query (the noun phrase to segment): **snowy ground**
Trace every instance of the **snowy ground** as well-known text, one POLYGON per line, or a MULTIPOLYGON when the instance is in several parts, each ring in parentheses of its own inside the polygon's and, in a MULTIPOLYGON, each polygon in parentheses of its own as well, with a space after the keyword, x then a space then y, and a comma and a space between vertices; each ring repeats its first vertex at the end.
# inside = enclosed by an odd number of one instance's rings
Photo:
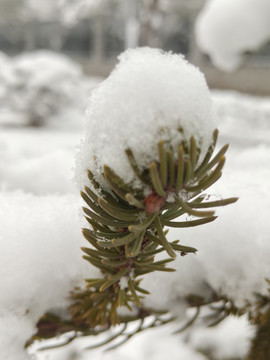
MULTIPOLYGON (((218 212, 219 217, 226 219, 216 223, 212 229, 189 231, 188 235, 183 235, 186 243, 199 249, 196 259, 204 259, 208 255, 217 261, 209 260, 209 265, 203 268, 209 282, 215 287, 220 279, 238 274, 239 289, 236 282, 220 284, 239 302, 250 296, 251 289, 265 291, 264 285, 258 282, 258 274, 263 278, 269 276, 269 268, 265 265, 269 258, 267 239, 270 230, 267 218, 270 202, 270 99, 255 97, 229 92, 214 91, 213 96, 218 118, 220 133, 220 145, 230 141, 223 179, 219 186, 213 190, 213 194, 225 196, 240 196, 238 212, 232 206, 218 212), (213 230, 218 238, 213 246, 208 243, 209 234, 213 237, 213 230), (228 239, 228 249, 219 242, 228 239), (247 239, 249 250, 245 248, 245 236, 247 239), (250 263, 250 271, 246 270, 246 263, 250 263), (196 241, 197 236, 203 237, 196 241)), ((62 262, 63 271, 72 271, 65 268, 65 259, 71 261, 72 251, 75 251, 75 258, 72 264, 72 269, 79 267, 71 277, 74 284, 87 274, 87 268, 80 258, 81 241, 79 212, 79 194, 72 181, 75 152, 83 133, 82 127, 69 129, 17 127, 13 128, 0 128, 0 196, 2 205, 0 210, 1 242, 13 241, 15 245, 12 259, 19 258, 21 249, 18 240, 31 243, 35 241, 33 230, 39 239, 38 243, 43 254, 34 264, 37 268, 46 255, 46 238, 55 238, 63 248, 64 258, 62 262), (46 222, 39 226, 41 215, 46 222), (71 246, 71 251, 65 251, 65 247, 71 246), (78 251, 74 250, 78 243, 78 251), (60 238, 64 232, 65 238, 60 238)), ((112 352, 106 353, 96 350, 92 352, 82 352, 82 348, 88 345, 93 339, 80 340, 64 348, 48 352, 38 353, 38 360, 77 360, 150 359, 161 360, 169 356, 170 359, 207 360, 206 353, 216 360, 227 360, 244 356, 248 348, 248 341, 253 331, 244 318, 238 319, 230 318, 215 329, 204 329, 200 328, 181 336, 171 334, 175 327, 171 325, 150 331, 138 336, 122 347, 112 352)), ((0 253, 0 260, 5 268, 0 272, 7 285, 8 296, 1 295, 0 299, 11 314, 21 314, 27 310, 20 307, 20 299, 16 302, 13 297, 27 297, 28 288, 19 287, 14 290, 5 278, 16 272, 21 272, 19 267, 13 267, 6 259, 2 259, 0 253)), ((23 329, 16 326, 12 327, 12 321, 17 324, 17 317, 11 318, 0 310, 1 322, 8 331, 1 330, 0 340, 11 347, 15 346, 12 337, 16 338, 23 329), (18 334, 12 332, 17 327, 18 334)), ((55 274, 54 285, 48 287, 58 301, 62 301, 57 288, 64 275, 55 274)), ((29 298, 30 306, 34 301, 37 293, 39 297, 45 295, 39 287, 30 292, 29 298)), ((52 271, 45 266, 32 280, 46 281, 46 271, 52 271)), ((22 360, 14 357, 7 352, 5 360, 22 360)), ((42 302, 35 308, 38 314, 45 306, 42 302)), ((53 262, 49 261, 48 267, 54 267, 53 262)), ((30 316, 29 328, 34 318, 30 316)), ((187 259, 187 269, 191 269, 190 265, 187 259)), ((201 266, 199 260, 195 266, 201 266)), ((58 307, 52 302, 51 307, 58 307)), ((56 245, 55 252, 60 251, 56 245)), ((27 263, 31 261, 30 253, 27 263)), ((67 290, 63 287, 62 292, 67 290)))

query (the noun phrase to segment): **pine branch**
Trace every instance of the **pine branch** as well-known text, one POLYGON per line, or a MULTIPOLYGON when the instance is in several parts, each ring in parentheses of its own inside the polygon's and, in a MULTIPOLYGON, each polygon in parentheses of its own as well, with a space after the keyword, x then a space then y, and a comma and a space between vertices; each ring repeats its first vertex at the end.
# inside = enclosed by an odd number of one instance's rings
MULTIPOLYGON (((143 276, 155 271, 173 272, 175 268, 167 266, 176 258, 178 251, 182 255, 193 254, 197 252, 195 248, 180 244, 178 240, 170 242, 167 237, 163 227, 187 227, 198 226, 215 220, 214 211, 208 209, 217 206, 224 206, 235 202, 237 198, 209 202, 205 201, 206 196, 203 192, 221 177, 225 159, 224 154, 229 146, 225 146, 212 158, 218 134, 217 129, 213 135, 213 140, 203 160, 199 162, 200 149, 193 137, 179 144, 176 155, 169 144, 162 140, 158 144, 159 161, 152 161, 147 168, 141 171, 130 148, 125 151, 132 170, 144 187, 152 190, 146 197, 143 191, 125 183, 111 168, 105 165, 103 176, 107 184, 106 189, 96 181, 92 172, 88 170, 89 185, 81 195, 86 205, 83 209, 91 228, 83 230, 83 235, 91 247, 83 247, 84 259, 99 269, 101 274, 100 278, 86 279, 85 289, 73 291, 71 295, 72 303, 69 309, 71 316, 69 323, 56 320, 62 325, 55 328, 61 333, 73 327, 75 334, 91 334, 119 324, 126 324, 125 320, 120 316, 118 311, 120 307, 125 307, 131 312, 133 321, 145 319, 145 312, 143 306, 143 299, 149 292, 139 286, 143 276), (183 214, 194 216, 196 220, 182 221, 171 221, 183 214), (163 260, 155 261, 155 256, 159 252, 168 255, 163 260)), ((44 325, 35 337, 40 338, 55 336, 55 329, 44 332, 44 325)), ((156 313, 153 309, 147 316, 156 313)), ((124 339, 129 339, 131 335, 126 335, 124 339)), ((119 336, 124 334, 124 327, 119 336)), ((139 331, 144 330, 142 325, 139 331)))

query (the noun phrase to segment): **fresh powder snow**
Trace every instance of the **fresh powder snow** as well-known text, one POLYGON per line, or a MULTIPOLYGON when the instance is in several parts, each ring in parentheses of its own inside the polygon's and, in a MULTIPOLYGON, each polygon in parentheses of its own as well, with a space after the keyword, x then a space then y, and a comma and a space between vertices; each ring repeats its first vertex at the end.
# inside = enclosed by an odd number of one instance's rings
POLYGON ((99 80, 94 78, 90 81, 83 75, 81 67, 73 61, 62 55, 48 51, 43 50, 31 53, 23 53, 14 57, 9 57, 1 53, 0 54, 0 125, 11 126, 31 126, 72 127, 75 129, 82 126, 82 120, 84 116, 84 110, 87 104, 88 96, 99 80))
POLYGON ((0 316, 1 330, 0 335, 1 357, 6 360, 19 360, 24 359, 24 345, 36 331, 36 324, 41 316, 48 312, 62 313, 69 304, 69 292, 76 286, 83 284, 83 279, 87 277, 97 277, 99 274, 96 268, 88 266, 87 262, 82 260, 80 246, 84 244, 80 231, 81 226, 78 215, 79 202, 77 197, 73 195, 60 196, 56 195, 36 196, 18 190, 10 192, 0 191, 0 242, 1 246, 0 257, 1 290, 0 295, 0 316))
POLYGON ((182 55, 162 52, 161 50, 149 48, 139 48, 132 50, 128 50, 119 56, 119 63, 111 74, 97 89, 93 91, 87 111, 86 135, 77 159, 77 182, 81 188, 88 183, 86 176, 87 169, 90 169, 101 184, 104 165, 110 166, 126 183, 131 183, 138 188, 143 186, 136 177, 131 168, 125 153, 125 149, 131 149, 141 169, 148 168, 150 162, 158 158, 158 141, 162 139, 169 142, 176 152, 179 144, 183 140, 188 140, 193 135, 203 155, 211 142, 215 124, 212 109, 212 103, 209 90, 203 75, 197 68, 187 62, 182 55))

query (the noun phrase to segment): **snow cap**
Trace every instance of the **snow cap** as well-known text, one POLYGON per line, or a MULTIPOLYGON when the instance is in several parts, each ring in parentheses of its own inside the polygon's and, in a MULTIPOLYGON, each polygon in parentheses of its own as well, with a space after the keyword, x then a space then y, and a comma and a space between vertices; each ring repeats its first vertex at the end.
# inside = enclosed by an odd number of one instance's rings
POLYGON ((99 182, 103 181, 101 175, 104 164, 110 166, 125 182, 141 188, 142 184, 138 183, 125 154, 127 148, 131 149, 141 169, 147 168, 152 160, 158 160, 158 141, 162 139, 169 142, 175 151, 182 140, 189 140, 191 135, 193 135, 203 155, 211 142, 214 126, 211 97, 203 74, 180 55, 164 52, 158 49, 148 48, 128 49, 119 56, 119 63, 109 77, 96 89, 92 93, 87 111, 86 135, 77 159, 77 182, 81 188, 86 182, 86 170, 90 169, 99 182))

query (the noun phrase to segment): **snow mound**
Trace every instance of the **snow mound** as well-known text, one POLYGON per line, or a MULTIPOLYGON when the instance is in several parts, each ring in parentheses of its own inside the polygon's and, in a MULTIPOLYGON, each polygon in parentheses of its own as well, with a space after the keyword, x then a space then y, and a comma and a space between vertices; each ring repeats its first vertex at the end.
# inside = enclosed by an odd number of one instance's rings
POLYGON ((197 19, 195 30, 198 46, 205 52, 209 54, 214 64, 220 69, 228 72, 233 71, 239 67, 242 61, 242 56, 244 52, 257 50, 270 39, 270 29, 269 24, 270 4, 269 0, 208 0, 204 8, 197 19))
POLYGON ((261 143, 270 145, 270 97, 261 97, 238 93, 233 91, 220 91, 216 90, 212 92, 213 105, 217 118, 218 127, 220 131, 221 138, 223 138, 231 144, 237 145, 238 147, 242 145, 248 146, 261 143))
POLYGON ((82 72, 80 66, 76 64, 65 56, 44 50, 31 53, 25 53, 13 58, 9 58, 5 56, 1 55, 0 60, 0 98, 1 102, 0 111, 0 125, 24 125, 41 126, 46 125, 53 126, 80 127, 84 116, 84 111, 87 101, 87 92, 89 85, 82 72))
POLYGON ((80 243, 81 245, 80 223, 78 213, 78 198, 71 196, 56 196, 38 197, 17 191, 15 192, 0 192, 0 225, 1 229, 0 240, 1 247, 0 260, 1 287, 0 298, 0 323, 6 330, 0 332, 1 355, 5 360, 23 359, 23 348, 25 343, 36 331, 35 327, 38 320, 45 312, 66 308, 69 303, 68 297, 71 290, 80 283, 88 275, 98 276, 97 270, 88 266, 81 258, 80 243))
POLYGON ((77 190, 72 181, 73 173, 75 148, 81 136, 81 131, 67 130, 47 128, 46 129, 25 127, 23 128, 6 128, 1 130, 0 135, 0 152, 1 156, 0 167, 0 189, 4 189, 9 191, 18 189, 38 195, 54 194, 77 193, 77 190))
POLYGON ((148 167, 150 162, 156 159, 158 155, 157 144, 160 139, 167 141, 176 149, 177 144, 184 139, 188 140, 192 134, 201 148, 203 154, 211 142, 214 125, 212 110, 212 104, 209 91, 203 75, 199 70, 185 60, 183 56, 163 52, 159 49, 139 48, 125 51, 119 58, 120 62, 111 74, 92 94, 87 112, 86 136, 77 159, 77 181, 81 187, 85 182, 86 170, 90 169, 99 179, 104 164, 109 166, 128 183, 134 184, 135 180, 133 172, 124 153, 125 149, 130 148, 142 169, 148 167))

